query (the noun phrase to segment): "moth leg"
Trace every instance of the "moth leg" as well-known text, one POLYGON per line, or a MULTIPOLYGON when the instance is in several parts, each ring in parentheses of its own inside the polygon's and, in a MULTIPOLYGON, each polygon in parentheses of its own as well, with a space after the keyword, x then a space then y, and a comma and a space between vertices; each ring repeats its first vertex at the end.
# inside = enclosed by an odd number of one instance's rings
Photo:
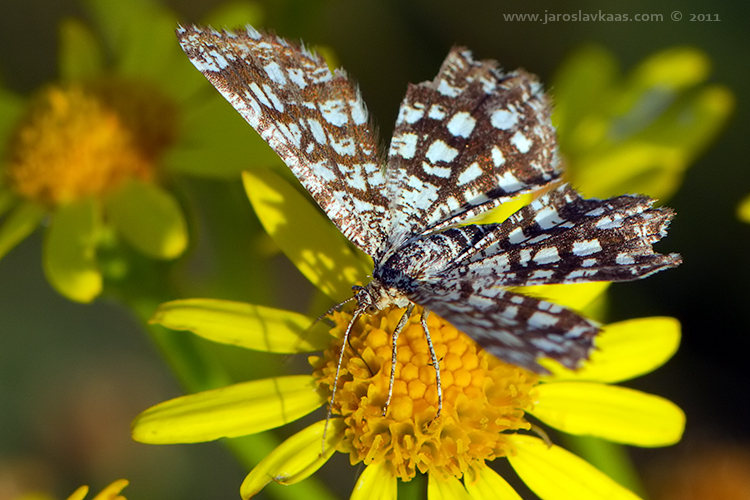
POLYGON ((426 321, 430 313, 430 309, 424 309, 421 316, 421 324, 425 334, 427 341, 431 357, 431 361, 435 371, 438 400, 438 407, 437 412, 434 418, 435 419, 439 418, 441 414, 443 398, 439 364, 434 348, 426 321))
POLYGON ((325 454, 325 446, 328 424, 332 416, 332 409, 334 404, 341 367, 343 362, 344 352, 348 343, 349 337, 354 324, 364 310, 364 308, 358 308, 354 312, 345 332, 337 365, 333 385, 331 398, 328 407, 325 426, 324 427, 321 454, 321 456, 325 454))
POLYGON ((411 302, 400 319, 392 335, 392 360, 389 384, 387 400, 386 401, 383 410, 382 415, 385 416, 391 401, 392 397, 397 357, 397 341, 398 337, 412 313, 415 305, 411 302))

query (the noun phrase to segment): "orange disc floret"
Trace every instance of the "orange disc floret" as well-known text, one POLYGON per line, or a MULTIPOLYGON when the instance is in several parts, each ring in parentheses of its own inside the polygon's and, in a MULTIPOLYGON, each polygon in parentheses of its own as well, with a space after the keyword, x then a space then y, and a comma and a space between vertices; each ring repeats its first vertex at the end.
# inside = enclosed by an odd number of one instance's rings
POLYGON ((6 176, 9 185, 18 195, 52 207, 89 196, 101 196, 128 178, 151 179, 155 176, 155 164, 163 150, 174 142, 176 135, 176 107, 158 92, 141 84, 111 80, 103 80, 98 82, 74 85, 48 87, 35 97, 11 138, 6 176))
MULTIPOLYGON (((417 309, 400 335, 397 344, 397 360, 392 399, 385 416, 383 410, 387 398, 391 364, 391 336, 404 309, 391 309, 374 315, 360 318, 354 327, 344 355, 333 413, 344 417, 346 432, 338 450, 350 454, 351 463, 379 461, 385 463, 394 475, 405 481, 413 478, 417 470, 445 477, 462 477, 469 469, 512 452, 504 432, 530 429, 530 425, 525 419, 525 412, 533 408, 533 390, 538 381, 537 375, 501 361, 483 350, 471 339, 437 316, 429 316, 427 323, 439 363, 443 393, 442 415, 436 419, 438 400, 435 371, 417 309)), ((352 315, 335 312, 332 318, 336 325, 332 331, 337 340, 323 356, 310 358, 319 384, 330 391, 333 385, 343 334, 352 315)))

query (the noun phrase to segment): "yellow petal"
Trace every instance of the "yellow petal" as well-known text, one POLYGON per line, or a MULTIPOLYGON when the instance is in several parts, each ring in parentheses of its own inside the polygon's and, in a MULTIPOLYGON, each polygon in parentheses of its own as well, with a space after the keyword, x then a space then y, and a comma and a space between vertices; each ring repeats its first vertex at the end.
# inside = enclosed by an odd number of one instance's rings
POLYGON ((437 478, 435 474, 428 474, 428 487, 427 496, 428 500, 471 500, 469 494, 460 481, 453 476, 447 479, 437 478))
POLYGON ((25 202, 18 205, 9 213, 0 226, 0 259, 9 251, 33 232, 39 225, 46 212, 43 207, 31 202, 25 202))
POLYGON ((278 353, 291 353, 308 352, 325 349, 331 338, 324 324, 311 329, 314 320, 304 315, 284 310, 238 302, 214 299, 188 299, 169 302, 160 305, 150 321, 174 330, 188 330, 211 341, 238 346, 254 350, 278 353))
POLYGON ((497 223, 501 223, 507 219, 511 215, 530 203, 534 197, 530 194, 525 194, 512 199, 499 205, 499 206, 483 215, 481 219, 481 224, 497 223))
POLYGON ((750 196, 746 196, 741 202, 737 210, 738 217, 744 222, 750 222, 750 196))
POLYGON ((508 460, 521 479, 543 500, 638 500, 637 496, 617 483, 581 458, 555 445, 549 446, 540 439, 529 436, 515 434, 508 436, 516 448, 516 454, 508 456, 508 460))
POLYGON ((133 440, 151 444, 187 443, 209 441, 225 437, 234 437, 257 433, 280 426, 298 419, 321 406, 326 401, 317 391, 314 379, 307 375, 272 378, 247 382, 176 398, 159 404, 141 413, 132 424, 133 440))
POLYGON ((554 97, 553 122, 557 129, 561 150, 566 153, 590 147, 590 142, 581 137, 579 122, 602 104, 600 103, 607 98, 613 83, 619 76, 618 64, 611 52, 601 46, 589 45, 577 50, 568 57, 558 69, 549 88, 554 97))
POLYGON ((628 85, 640 88, 646 88, 657 86, 673 89, 680 89, 693 86, 705 80, 710 72, 710 61, 706 54, 700 50, 690 47, 673 47, 658 52, 644 60, 634 71, 628 85))
POLYGON ((605 292, 610 284, 609 282, 594 282, 590 283, 584 283, 557 285, 547 285, 523 287, 515 287, 515 289, 521 293, 544 299, 564 306, 577 311, 581 311, 592 303, 605 292))
POLYGON ((624 192, 644 193, 653 197, 660 197, 665 193, 673 192, 676 184, 680 179, 688 158, 683 148, 670 145, 655 144, 647 140, 637 140, 633 139, 601 152, 594 152, 578 160, 574 175, 576 186, 589 197, 605 198, 618 195, 624 192))
POLYGON ((494 499, 501 500, 523 500, 521 496, 496 472, 487 466, 481 466, 476 477, 470 478, 465 478, 465 487, 472 500, 490 500, 494 499))
POLYGON ((607 325, 596 339, 596 349, 592 352, 591 357, 579 370, 573 371, 547 360, 542 360, 542 364, 554 374, 544 379, 548 381, 583 380, 613 383, 634 378, 654 370, 671 358, 678 348, 681 336, 679 320, 668 317, 650 317, 624 321, 607 325))
POLYGON ((350 500, 368 500, 372 499, 385 500, 397 500, 397 478, 387 471, 385 462, 374 462, 367 466, 358 480, 351 495, 350 500))
POLYGON ((125 500, 124 497, 119 495, 124 488, 129 484, 129 481, 124 479, 120 479, 115 481, 102 490, 100 493, 95 496, 92 500, 125 500))
POLYGON ((343 419, 331 419, 326 434, 325 451, 322 452, 324 446, 323 437, 326 421, 320 421, 310 426, 287 439, 262 460, 246 477, 241 486, 240 492, 242 499, 249 499, 260 491, 264 486, 273 481, 286 485, 294 484, 307 478, 320 468, 333 454, 336 446, 342 439, 343 419))
POLYGON ((152 183, 132 180, 126 183, 109 196, 106 204, 107 216, 126 240, 144 254, 157 259, 173 259, 182 254, 188 243, 187 225, 179 205, 171 194, 152 183))
POLYGON ((78 488, 69 496, 67 500, 83 500, 87 494, 89 490, 89 486, 83 485, 78 488))
POLYGON ((313 206, 307 199, 282 178, 269 170, 258 170, 251 172, 243 172, 243 179, 246 191, 256 213, 265 229, 285 254, 311 282, 335 301, 341 301, 352 296, 351 286, 358 281, 367 281, 367 276, 372 270, 368 269, 347 243, 343 236, 318 209, 313 206))
POLYGON ((44 269, 48 280, 61 294, 72 300, 80 302, 90 302, 102 291, 102 277, 96 261, 96 248, 99 241, 101 226, 101 216, 98 204, 91 198, 58 207, 45 238, 43 252, 44 269))
POLYGON ((555 428, 571 434, 600 437, 614 442, 646 447, 671 445, 679 441, 684 430, 685 416, 681 409, 671 402, 663 398, 627 388, 587 382, 559 382, 537 386, 538 400, 531 413, 545 423, 555 428))

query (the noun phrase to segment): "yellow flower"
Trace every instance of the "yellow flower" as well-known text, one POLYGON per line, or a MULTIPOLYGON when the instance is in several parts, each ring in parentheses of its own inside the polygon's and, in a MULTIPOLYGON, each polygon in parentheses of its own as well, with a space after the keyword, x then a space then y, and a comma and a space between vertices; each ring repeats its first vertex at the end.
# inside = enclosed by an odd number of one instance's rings
POLYGON ((553 119, 558 131, 558 141, 565 163, 567 178, 587 196, 605 198, 626 192, 647 194, 663 202, 673 194, 680 185, 685 170, 708 146, 720 132, 734 108, 734 95, 723 85, 705 83, 710 73, 710 61, 703 51, 690 47, 674 47, 657 52, 643 61, 626 76, 621 76, 617 61, 610 52, 600 46, 587 46, 576 52, 564 62, 550 85, 555 105, 553 119))
MULTIPOLYGON (((391 364, 390 335, 401 311, 392 309, 358 320, 346 347, 331 420, 323 418, 287 439, 253 468, 241 487, 242 498, 251 498, 268 483, 294 484, 310 476, 337 451, 348 454, 351 462, 365 465, 351 498, 396 498, 398 480, 408 481, 418 473, 428 473, 428 499, 487 498, 489 494, 520 499, 507 482, 486 464, 496 459, 507 459, 523 481, 543 499, 635 499, 635 495, 577 456, 537 436, 528 416, 563 432, 640 446, 665 446, 679 441, 684 427, 684 413, 672 403, 657 396, 611 385, 651 371, 671 357, 679 342, 679 324, 671 318, 648 318, 607 325, 597 341, 597 349, 581 370, 573 372, 551 362, 545 364, 553 374, 542 377, 507 364, 491 356, 441 318, 431 316, 429 326, 440 365, 444 393, 443 414, 436 419, 436 380, 421 327, 413 321, 400 336, 393 400, 383 416, 391 364)), ((208 299, 192 299, 162 304, 151 321, 176 330, 188 330, 209 340, 267 352, 298 353, 322 350, 324 355, 311 357, 312 374, 284 376, 245 382, 166 401, 141 413, 133 424, 133 439, 153 444, 196 442, 254 434, 290 423, 326 404, 330 397, 342 337, 350 315, 336 312, 332 331, 320 324, 308 331, 312 318, 293 312, 248 304, 208 299)), ((270 171, 245 174, 245 187, 264 227, 301 271, 334 301, 341 298, 350 284, 366 277, 366 262, 301 194, 270 171)), ((534 293, 563 296, 561 303, 578 310, 593 302, 603 285, 568 286, 562 295, 558 287, 537 287, 534 293)))
MULTIPOLYGON (((123 271, 118 264, 120 240, 150 258, 170 260, 182 255, 188 244, 187 224, 180 205, 168 188, 173 175, 182 173, 226 177, 248 167, 247 161, 266 164, 276 160, 259 139, 246 140, 244 122, 223 105, 221 97, 207 90, 205 79, 197 75, 174 41, 175 17, 147 0, 124 1, 88 0, 85 4, 100 30, 96 33, 75 19, 63 21, 60 32, 59 81, 45 86, 28 99, 0 88, 0 218, 0 258, 48 218, 42 260, 48 280, 60 293, 73 300, 87 303, 99 295, 107 278, 120 279, 123 271), (105 64, 105 53, 112 53, 112 64, 105 64)), ((257 18, 257 9, 239 3, 210 20, 222 24, 257 18)))

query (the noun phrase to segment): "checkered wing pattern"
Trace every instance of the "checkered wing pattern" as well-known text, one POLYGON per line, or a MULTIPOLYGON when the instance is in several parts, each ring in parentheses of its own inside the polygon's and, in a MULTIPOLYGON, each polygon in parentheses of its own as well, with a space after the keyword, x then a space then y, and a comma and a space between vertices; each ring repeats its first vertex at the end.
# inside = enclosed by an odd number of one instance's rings
POLYGON ((485 235, 434 277, 438 280, 457 280, 469 277, 482 281, 488 286, 497 283, 507 286, 523 286, 601 281, 628 281, 642 278, 662 270, 678 266, 682 258, 677 254, 660 254, 653 251, 652 245, 666 235, 668 225, 673 215, 670 209, 652 207, 654 200, 643 196, 622 196, 606 200, 584 199, 568 185, 562 185, 517 212, 501 224, 483 225, 485 235))
POLYGON ((330 219, 350 241, 370 255, 377 255, 387 240, 389 225, 388 205, 384 196, 385 178, 381 168, 376 138, 369 123, 367 110, 356 87, 340 69, 332 73, 321 56, 272 34, 262 33, 248 26, 244 31, 232 32, 187 26, 178 28, 177 34, 181 44, 191 61, 276 152, 289 167, 330 219))
POLYGON ((548 183, 559 175, 554 132, 550 119, 549 107, 541 85, 535 77, 523 71, 503 73, 494 61, 474 61, 469 50, 455 47, 449 54, 434 81, 409 86, 401 106, 388 156, 387 187, 393 222, 391 246, 396 247, 410 237, 457 224, 519 194, 532 191, 548 183))
POLYGON ((587 358, 599 329, 596 324, 559 305, 508 291, 496 286, 488 285, 487 280, 468 276, 461 279, 426 284, 410 297, 414 302, 428 308, 468 335, 486 350, 504 361, 544 375, 549 372, 536 361, 547 356, 572 369, 578 367, 581 361, 587 358))

